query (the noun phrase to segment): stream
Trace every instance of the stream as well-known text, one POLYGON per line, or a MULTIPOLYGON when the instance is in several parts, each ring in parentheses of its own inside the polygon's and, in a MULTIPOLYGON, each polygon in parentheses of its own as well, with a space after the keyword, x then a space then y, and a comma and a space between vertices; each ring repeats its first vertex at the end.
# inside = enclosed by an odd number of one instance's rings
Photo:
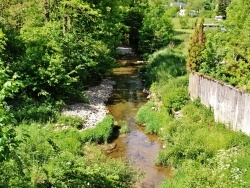
MULTIPOLYGON (((118 134, 118 130, 115 138, 111 144, 115 144, 117 146, 107 155, 112 158, 118 158, 123 157, 131 162, 134 167, 140 169, 140 171, 144 173, 144 177, 136 187, 147 188, 157 187, 157 185, 166 178, 170 178, 170 168, 158 167, 154 165, 157 155, 162 146, 157 136, 145 133, 144 128, 137 124, 135 120, 136 114, 140 107, 147 102, 147 94, 143 93, 143 86, 141 78, 139 76, 139 67, 142 66, 139 58, 135 54, 131 52, 130 56, 124 56, 122 59, 118 60, 119 68, 113 68, 113 76, 110 78, 116 82, 114 87, 113 94, 109 101, 107 102, 106 106, 110 113, 115 119, 117 129, 123 124, 127 124, 130 131, 128 134, 118 134)), ((124 50, 130 51, 130 48, 124 50)))

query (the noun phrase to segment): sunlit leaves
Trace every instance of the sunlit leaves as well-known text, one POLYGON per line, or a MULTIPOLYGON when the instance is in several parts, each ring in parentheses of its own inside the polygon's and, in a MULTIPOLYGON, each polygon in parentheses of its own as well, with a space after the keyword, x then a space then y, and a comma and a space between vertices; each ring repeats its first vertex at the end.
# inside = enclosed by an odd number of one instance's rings
POLYGON ((164 7, 161 3, 157 2, 157 3, 153 4, 155 3, 150 4, 150 5, 145 13, 145 16, 143 20, 143 25, 141 30, 140 31, 140 37, 139 48, 141 52, 146 53, 151 53, 163 47, 166 47, 169 43, 173 37, 173 28, 172 24, 170 20, 165 13, 164 7))

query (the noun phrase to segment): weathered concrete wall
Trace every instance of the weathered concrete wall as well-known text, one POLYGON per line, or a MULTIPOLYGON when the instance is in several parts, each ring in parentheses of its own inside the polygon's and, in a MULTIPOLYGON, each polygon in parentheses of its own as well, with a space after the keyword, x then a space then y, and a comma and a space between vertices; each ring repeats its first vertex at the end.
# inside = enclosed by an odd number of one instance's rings
POLYGON ((213 79, 206 76, 195 73, 191 73, 189 77, 189 94, 192 99, 200 98, 202 104, 212 108, 214 112, 215 121, 224 123, 230 128, 237 131, 241 131, 249 135, 250 135, 250 94, 235 88, 222 82, 213 79))

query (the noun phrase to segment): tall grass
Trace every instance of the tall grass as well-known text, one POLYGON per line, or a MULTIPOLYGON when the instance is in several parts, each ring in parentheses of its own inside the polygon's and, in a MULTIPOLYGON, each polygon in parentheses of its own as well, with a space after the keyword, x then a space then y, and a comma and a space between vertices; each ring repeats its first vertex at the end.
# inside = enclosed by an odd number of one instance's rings
POLYGON ((177 54, 172 50, 168 48, 158 51, 150 56, 148 60, 150 62, 143 69, 144 73, 145 71, 144 78, 146 81, 145 85, 148 86, 155 82, 168 82, 169 79, 186 74, 185 63, 185 59, 181 54, 177 54))
POLYGON ((233 187, 250 187, 250 165, 249 161, 250 147, 250 137, 238 132, 231 131, 222 124, 214 121, 212 110, 202 105, 199 100, 193 101, 189 101, 187 88, 188 84, 188 76, 184 75, 186 71, 178 71, 184 69, 185 65, 171 60, 180 58, 174 51, 163 50, 154 54, 150 59, 147 72, 148 82, 150 86, 151 100, 137 112, 137 120, 145 125, 148 132, 154 133, 158 134, 166 147, 158 155, 156 163, 158 165, 174 166, 173 179, 165 181, 159 186, 163 188, 168 187, 191 187, 233 187), (176 72, 173 71, 176 67, 176 72))
POLYGON ((83 131, 81 135, 81 138, 83 142, 95 142, 97 143, 108 142, 108 140, 113 130, 113 127, 114 119, 112 116, 108 115, 99 123, 93 128, 90 128, 83 131))
MULTIPOLYGON (((0 187, 98 187, 115 188, 119 187, 123 188, 132 187, 140 177, 138 172, 130 166, 130 164, 122 159, 110 159, 105 156, 99 147, 93 144, 87 143, 83 144, 86 140, 86 131, 80 131, 75 127, 67 127, 67 129, 57 129, 55 124, 47 124, 33 123, 30 125, 24 123, 17 127, 16 128, 18 138, 22 138, 22 141, 16 149, 11 151, 11 160, 6 160, 0 163, 0 187)), ((112 129, 113 117, 107 116, 96 128, 90 131, 95 131, 97 137, 90 141, 105 141, 107 140, 112 129)))

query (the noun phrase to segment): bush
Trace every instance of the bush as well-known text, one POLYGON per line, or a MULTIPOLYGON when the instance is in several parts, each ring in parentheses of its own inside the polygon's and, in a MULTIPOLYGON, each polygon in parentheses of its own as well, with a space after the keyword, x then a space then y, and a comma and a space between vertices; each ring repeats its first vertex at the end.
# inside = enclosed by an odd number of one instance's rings
POLYGON ((179 18, 179 22, 181 26, 181 29, 188 29, 188 17, 184 17, 180 16, 179 18))
POLYGON ((163 104, 169 111, 169 112, 172 110, 177 111, 181 109, 189 100, 188 92, 188 77, 186 76, 182 77, 179 77, 175 79, 170 80, 168 84, 165 85, 164 89, 162 89, 162 97, 161 97, 163 104))
POLYGON ((157 82, 162 82, 166 83, 170 80, 169 79, 184 75, 186 74, 185 61, 184 57, 176 53, 170 49, 167 48, 156 52, 150 56, 148 60, 150 62, 147 64, 146 71, 144 67, 144 72, 146 72, 145 77, 146 81, 146 85, 147 87, 151 85, 152 83, 157 82))
POLYGON ((32 121, 38 122, 45 123, 49 121, 54 121, 57 115, 62 104, 61 102, 48 101, 42 102, 37 101, 33 99, 29 98, 30 99, 27 99, 23 102, 17 105, 10 109, 13 114, 15 119, 19 122, 25 121, 28 122, 34 122, 32 121))
POLYGON ((145 132, 159 134, 160 129, 168 119, 170 117, 164 109, 159 109, 159 111, 154 111, 159 107, 155 107, 155 106, 152 102, 148 102, 146 105, 140 108, 136 116, 136 121, 141 124, 146 126, 145 132))
MULTIPOLYGON (((81 132, 75 128, 71 128, 62 130, 55 130, 53 124, 49 124, 45 126, 38 124, 34 124, 30 125, 21 125, 16 128, 18 138, 25 138, 16 149, 11 151, 10 160, 1 161, 0 170, 1 177, 0 180, 0 187, 95 187, 114 188, 119 187, 123 188, 132 187, 139 179, 139 173, 126 162, 122 159, 110 159, 105 156, 99 147, 91 144, 82 144, 82 132, 81 132)), ((112 117, 108 117, 104 120, 108 124, 112 122, 112 117)))

